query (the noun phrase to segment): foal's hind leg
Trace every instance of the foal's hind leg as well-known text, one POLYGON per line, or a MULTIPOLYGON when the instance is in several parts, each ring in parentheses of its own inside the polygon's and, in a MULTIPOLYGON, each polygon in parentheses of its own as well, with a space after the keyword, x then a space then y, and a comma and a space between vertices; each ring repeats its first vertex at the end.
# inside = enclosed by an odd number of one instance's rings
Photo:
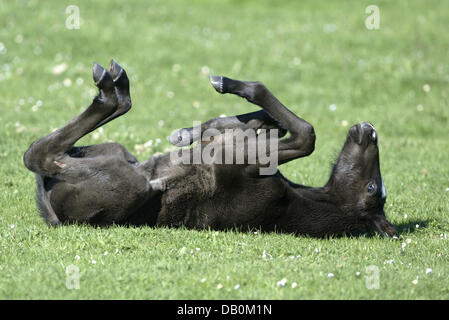
POLYGON ((118 156, 99 156, 91 158, 69 158, 67 168, 62 169, 59 176, 64 179, 51 178, 46 185, 49 201, 52 209, 60 222, 65 223, 83 222, 95 225, 109 225, 113 223, 125 223, 127 218, 142 206, 153 195, 151 183, 136 167, 118 156))
POLYGON ((125 112, 131 107, 131 101, 129 97, 129 84, 124 70, 112 60, 111 65, 111 70, 112 74, 99 65, 94 63, 93 72, 93 77, 96 85, 99 89, 99 93, 94 99, 91 105, 80 115, 74 118, 65 126, 57 130, 45 137, 33 143, 24 155, 24 163, 27 168, 36 173, 46 176, 55 176, 63 168, 67 166, 63 159, 72 147, 74 143, 88 133, 125 112))
POLYGON ((83 222, 99 225, 104 225, 126 222, 126 218, 146 202, 152 194, 151 182, 144 176, 135 164, 136 159, 120 145, 113 143, 84 147, 73 147, 74 143, 86 134, 127 111, 130 105, 128 81, 123 79, 127 74, 119 70, 114 61, 111 66, 111 74, 95 63, 93 72, 95 82, 100 92, 86 111, 73 119, 65 126, 32 144, 24 156, 25 165, 37 174, 38 188, 38 202, 45 220, 52 225, 63 223, 83 222))

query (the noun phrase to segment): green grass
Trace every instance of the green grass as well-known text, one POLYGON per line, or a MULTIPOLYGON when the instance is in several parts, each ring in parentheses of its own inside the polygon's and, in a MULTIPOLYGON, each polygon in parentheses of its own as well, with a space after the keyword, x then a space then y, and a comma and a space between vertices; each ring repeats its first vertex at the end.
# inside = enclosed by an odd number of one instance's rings
POLYGON ((82 19, 79 31, 65 29, 65 8, 76 1, 19 1, 0 0, 0 262, 0 299, 421 299, 449 299, 449 287, 449 232, 449 88, 448 33, 449 1, 285 1, 275 5, 270 1, 132 1, 77 1, 82 19), (382 172, 388 193, 386 213, 401 233, 399 242, 376 237, 345 238, 323 240, 289 235, 115 227, 100 229, 84 226, 48 228, 38 215, 34 200, 34 175, 23 167, 22 155, 32 141, 63 125, 87 106, 95 92, 91 77, 91 67, 94 60, 106 66, 112 57, 125 67, 131 79, 133 108, 127 115, 105 126, 102 132, 83 138, 81 145, 117 140, 134 153, 136 146, 153 139, 153 146, 136 153, 140 161, 169 147, 165 138, 175 129, 224 114, 229 115, 252 111, 258 108, 234 97, 217 95, 208 82, 208 74, 222 74, 241 79, 262 81, 289 107, 314 125, 317 136, 316 149, 312 156, 281 166, 282 173, 295 182, 316 186, 323 185, 328 177, 331 162, 340 149, 350 125, 362 121, 372 121, 379 133, 382 172), (374 3, 380 7, 380 30, 370 31, 365 28, 365 7, 374 3), (80 290, 66 289, 66 266, 75 265, 80 269, 80 290), (365 284, 370 264, 379 267, 380 288, 369 290, 365 284), (60 75, 52 74, 52 67, 66 63, 67 69, 60 75), (277 287, 276 283, 283 278, 287 279, 286 287, 277 287), (328 109, 331 104, 337 105, 335 112, 328 109), (262 259, 263 251, 273 259, 262 259))

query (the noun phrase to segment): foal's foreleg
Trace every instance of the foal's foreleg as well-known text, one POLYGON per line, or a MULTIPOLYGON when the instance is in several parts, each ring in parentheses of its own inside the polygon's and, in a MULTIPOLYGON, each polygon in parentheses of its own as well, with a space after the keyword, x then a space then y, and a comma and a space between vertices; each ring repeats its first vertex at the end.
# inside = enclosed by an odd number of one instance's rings
POLYGON ((200 140, 205 132, 212 129, 219 133, 223 133, 228 129, 239 129, 244 131, 248 129, 258 130, 259 129, 280 129, 279 138, 285 135, 286 131, 280 128, 275 120, 270 117, 263 109, 259 111, 239 115, 226 117, 220 117, 209 120, 198 126, 181 129, 175 132, 169 137, 169 141, 174 145, 180 147, 187 146, 196 141, 200 140))

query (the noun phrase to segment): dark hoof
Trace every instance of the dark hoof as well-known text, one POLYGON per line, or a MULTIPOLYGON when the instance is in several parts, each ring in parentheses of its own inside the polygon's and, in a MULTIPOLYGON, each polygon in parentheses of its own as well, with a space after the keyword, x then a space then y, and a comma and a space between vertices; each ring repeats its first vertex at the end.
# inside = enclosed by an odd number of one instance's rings
POLYGON ((150 184, 153 191, 162 191, 162 192, 167 190, 167 187, 166 180, 162 178, 157 178, 159 179, 150 180, 150 184))
POLYGON ((178 147, 188 146, 188 145, 192 144, 193 140, 192 128, 188 128, 190 129, 181 129, 173 133, 169 138, 170 143, 178 147))
POLYGON ((94 63, 93 70, 93 78, 97 87, 100 89, 104 90, 108 90, 113 88, 114 87, 114 83, 112 78, 108 71, 105 70, 102 66, 97 63, 94 63))
POLYGON ((119 88, 120 89, 124 89, 128 90, 129 88, 129 81, 125 70, 113 59, 112 58, 110 65, 110 72, 114 82, 115 86, 119 88))
POLYGON ((124 69, 113 59, 111 59, 109 71, 111 75, 112 76, 114 81, 116 80, 122 71, 124 69))
POLYGON ((220 93, 224 93, 223 86, 223 79, 225 79, 221 76, 210 76, 210 81, 215 90, 220 93))

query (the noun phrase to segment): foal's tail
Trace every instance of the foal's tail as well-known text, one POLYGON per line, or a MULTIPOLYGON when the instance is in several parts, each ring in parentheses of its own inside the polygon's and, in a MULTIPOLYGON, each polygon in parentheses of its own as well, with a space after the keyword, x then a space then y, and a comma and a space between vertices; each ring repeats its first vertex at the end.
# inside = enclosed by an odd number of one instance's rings
POLYGON ((40 211, 42 217, 49 225, 54 226, 59 225, 61 222, 56 215, 52 207, 51 206, 48 194, 45 189, 43 176, 36 174, 36 181, 37 185, 36 192, 36 201, 40 211))

